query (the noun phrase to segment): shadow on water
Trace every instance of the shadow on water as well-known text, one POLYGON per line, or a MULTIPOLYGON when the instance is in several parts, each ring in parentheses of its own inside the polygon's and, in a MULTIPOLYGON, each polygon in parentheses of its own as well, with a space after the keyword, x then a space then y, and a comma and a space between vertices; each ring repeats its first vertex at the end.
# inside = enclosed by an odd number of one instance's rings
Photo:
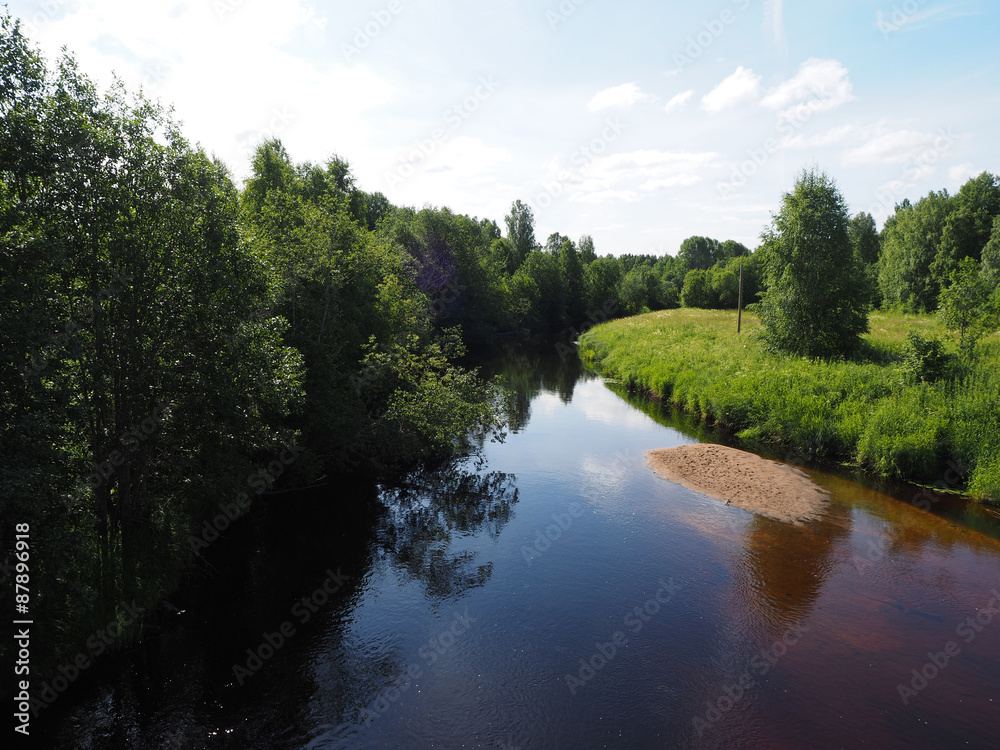
POLYGON ((381 488, 369 482, 335 481, 326 487, 262 499, 205 551, 200 572, 170 601, 171 613, 149 628, 139 646, 102 660, 34 721, 34 746, 50 748, 300 748, 316 723, 310 706, 322 703, 324 717, 334 725, 356 718, 360 697, 390 687, 406 666, 401 654, 374 651, 351 642, 353 624, 364 618, 368 582, 378 568, 391 567, 399 577, 416 583, 432 601, 446 601, 488 581, 492 566, 477 563, 477 552, 458 549, 461 537, 497 538, 518 499, 511 475, 483 472, 484 467, 459 462, 432 472, 413 473, 394 486, 381 488))

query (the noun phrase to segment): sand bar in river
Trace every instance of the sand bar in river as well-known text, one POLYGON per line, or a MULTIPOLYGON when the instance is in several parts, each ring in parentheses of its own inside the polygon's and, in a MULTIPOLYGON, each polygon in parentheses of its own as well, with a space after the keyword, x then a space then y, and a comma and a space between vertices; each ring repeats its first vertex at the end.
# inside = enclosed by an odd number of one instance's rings
POLYGON ((764 516, 791 523, 802 523, 819 519, 829 501, 827 495, 805 474, 795 467, 762 458, 754 454, 716 444, 693 444, 673 448, 648 451, 646 455, 649 466, 663 478, 724 502, 764 516))

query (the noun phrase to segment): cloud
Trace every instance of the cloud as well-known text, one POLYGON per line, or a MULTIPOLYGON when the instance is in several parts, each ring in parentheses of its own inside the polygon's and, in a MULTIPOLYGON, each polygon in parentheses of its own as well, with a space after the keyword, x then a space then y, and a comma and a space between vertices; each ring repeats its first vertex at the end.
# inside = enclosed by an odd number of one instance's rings
POLYGON ((635 191, 611 190, 588 193, 578 193, 570 197, 572 201, 597 204, 598 203, 611 203, 615 202, 626 203, 632 203, 640 201, 640 197, 635 191))
POLYGON ((956 188, 961 186, 971 178, 980 174, 982 170, 976 169, 970 161, 964 163, 955 165, 949 168, 948 173, 948 177, 950 184, 956 188))
POLYGON ((740 65, 735 72, 725 79, 714 89, 702 98, 702 105, 705 110, 711 113, 717 113, 734 106, 747 102, 756 100, 759 94, 761 77, 753 73, 752 69, 744 68, 740 65))
POLYGON ((761 101, 761 105, 773 110, 781 110, 779 116, 784 119, 801 119, 803 111, 807 109, 814 113, 831 110, 855 99, 852 84, 848 76, 848 71, 838 60, 811 58, 801 65, 797 74, 768 93, 761 101))
POLYGON ((694 93, 694 90, 689 90, 684 92, 683 92, 676 95, 668 101, 664 108, 665 112, 670 112, 683 106, 691 98, 694 93))
POLYGON ((649 192, 666 188, 692 185, 702 180, 706 171, 717 167, 719 156, 713 152, 686 152, 649 149, 613 155, 596 159, 583 171, 584 180, 580 186, 580 192, 585 193, 604 191, 617 187, 627 188, 631 191, 649 192))
POLYGON ((849 150, 845 155, 844 162, 850 165, 902 165, 922 157, 927 157, 924 161, 929 161, 936 154, 943 153, 947 148, 947 137, 939 133, 908 130, 898 130, 873 137, 861 145, 849 150))
POLYGON ((352 157, 364 152, 373 127, 367 112, 392 100, 393 89, 388 80, 364 65, 314 65, 301 54, 293 41, 321 33, 324 21, 307 0, 292 0, 278 11, 261 4, 190 3, 142 5, 121 0, 70 5, 38 27, 35 37, 51 61, 64 43, 77 58, 81 67, 102 89, 111 83, 111 71, 116 71, 131 92, 142 88, 148 97, 175 105, 175 115, 189 139, 202 144, 229 165, 238 179, 248 175, 252 150, 261 139, 274 136, 282 139, 295 160, 324 160, 334 149, 352 157))
POLYGON ((606 89, 596 94, 587 105, 589 111, 594 112, 609 108, 628 108, 640 101, 652 98, 640 90, 635 83, 628 83, 619 86, 606 89))

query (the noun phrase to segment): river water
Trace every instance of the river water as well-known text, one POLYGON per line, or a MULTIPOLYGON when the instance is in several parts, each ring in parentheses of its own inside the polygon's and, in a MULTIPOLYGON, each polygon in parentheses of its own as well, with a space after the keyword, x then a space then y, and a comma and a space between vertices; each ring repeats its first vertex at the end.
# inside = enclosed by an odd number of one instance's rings
POLYGON ((793 526, 730 507, 656 477, 645 465, 644 451, 719 437, 703 425, 623 395, 552 348, 516 345, 484 363, 484 373, 504 376, 515 390, 514 430, 503 443, 485 443, 481 459, 432 474, 414 475, 395 488, 343 482, 307 494, 277 496, 262 503, 209 551, 210 568, 173 604, 184 612, 169 616, 141 645, 92 669, 32 725, 46 748, 726 748, 997 748, 1000 743, 1000 529, 994 515, 902 486, 887 492, 832 473, 806 469, 832 497, 825 519, 808 526, 793 526))

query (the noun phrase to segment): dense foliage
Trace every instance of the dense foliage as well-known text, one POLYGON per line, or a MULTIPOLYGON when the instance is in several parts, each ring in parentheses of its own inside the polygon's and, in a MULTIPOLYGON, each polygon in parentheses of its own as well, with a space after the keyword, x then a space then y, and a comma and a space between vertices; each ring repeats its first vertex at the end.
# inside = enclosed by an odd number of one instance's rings
POLYGON ((863 264, 851 242, 849 217, 844 199, 834 183, 824 172, 808 171, 799 176, 792 191, 783 196, 781 208, 763 237, 766 286, 757 309, 764 327, 763 334, 768 343, 779 350, 811 356, 830 356, 852 352, 860 345, 860 335, 868 330, 869 295, 863 264))

